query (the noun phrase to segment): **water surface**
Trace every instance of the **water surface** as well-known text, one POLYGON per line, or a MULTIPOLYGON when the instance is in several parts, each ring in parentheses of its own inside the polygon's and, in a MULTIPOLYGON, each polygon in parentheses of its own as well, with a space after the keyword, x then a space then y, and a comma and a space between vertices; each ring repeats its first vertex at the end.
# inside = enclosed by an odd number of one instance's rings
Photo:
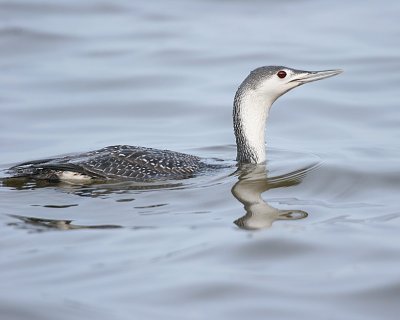
POLYGON ((226 160, 227 168, 186 180, 154 185, 110 184, 93 185, 49 184, 1 185, 0 190, 0 224, 2 251, 0 262, 0 313, 3 319, 205 319, 397 319, 400 278, 400 210, 399 89, 400 82, 399 5, 398 1, 339 1, 328 3, 317 1, 154 1, 150 2, 112 1, 12 1, 0 1, 0 164, 1 170, 21 161, 100 148, 107 145, 128 144, 167 149, 226 160), (285 95, 274 104, 267 126, 268 163, 264 169, 236 171, 231 113, 234 91, 250 70, 262 65, 282 65, 309 70, 341 68, 346 72, 336 77, 304 86, 285 95))

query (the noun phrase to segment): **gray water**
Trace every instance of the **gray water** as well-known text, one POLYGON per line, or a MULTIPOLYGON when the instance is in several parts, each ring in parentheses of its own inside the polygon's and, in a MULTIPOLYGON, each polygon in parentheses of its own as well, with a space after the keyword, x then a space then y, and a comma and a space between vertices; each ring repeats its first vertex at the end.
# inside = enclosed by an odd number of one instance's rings
POLYGON ((151 185, 113 184, 80 186, 68 184, 3 184, 0 188, 0 319, 353 319, 398 319, 400 291, 400 127, 400 42, 400 1, 180 1, 57 1, 0 1, 0 166, 3 170, 18 162, 74 152, 87 151, 113 144, 131 144, 172 150, 226 160, 227 168, 181 181, 151 185), (268 163, 264 169, 235 172, 235 149, 231 115, 234 91, 250 70, 263 65, 283 65, 306 70, 341 68, 346 72, 336 77, 306 85, 285 95, 274 104, 267 125, 268 163))

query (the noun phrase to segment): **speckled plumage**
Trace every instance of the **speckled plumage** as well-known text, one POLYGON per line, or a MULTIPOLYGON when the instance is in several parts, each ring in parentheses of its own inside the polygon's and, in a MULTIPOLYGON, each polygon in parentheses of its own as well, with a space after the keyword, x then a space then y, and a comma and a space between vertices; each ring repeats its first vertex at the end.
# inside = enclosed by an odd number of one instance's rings
POLYGON ((23 163, 9 169, 17 176, 58 181, 64 172, 75 173, 83 177, 88 177, 98 180, 119 180, 124 179, 136 181, 147 181, 163 179, 181 179, 190 177, 206 166, 199 157, 167 150, 161 150, 149 148, 124 145, 116 145, 85 153, 57 158, 46 159, 23 163))

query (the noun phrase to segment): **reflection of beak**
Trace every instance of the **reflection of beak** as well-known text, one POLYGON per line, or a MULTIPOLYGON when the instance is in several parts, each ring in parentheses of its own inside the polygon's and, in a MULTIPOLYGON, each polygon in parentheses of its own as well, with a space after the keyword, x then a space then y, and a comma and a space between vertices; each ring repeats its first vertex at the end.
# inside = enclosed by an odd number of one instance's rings
POLYGON ((296 75, 294 75, 295 78, 289 82, 298 82, 299 84, 303 84, 309 82, 315 81, 323 79, 337 75, 343 72, 343 70, 338 69, 336 70, 313 71, 301 71, 296 75))
POLYGON ((302 219, 308 217, 308 213, 304 211, 300 210, 280 210, 273 207, 264 202, 260 202, 253 205, 249 206, 246 215, 234 221, 234 222, 239 228, 247 230, 257 230, 261 229, 270 228, 273 222, 279 220, 297 220, 302 219))

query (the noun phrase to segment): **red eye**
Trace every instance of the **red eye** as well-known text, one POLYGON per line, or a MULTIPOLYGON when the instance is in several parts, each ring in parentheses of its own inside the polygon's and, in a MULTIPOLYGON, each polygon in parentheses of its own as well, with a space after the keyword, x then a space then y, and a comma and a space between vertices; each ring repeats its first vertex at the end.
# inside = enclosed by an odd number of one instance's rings
POLYGON ((282 79, 286 77, 287 73, 284 71, 282 70, 278 72, 277 75, 278 77, 282 79))

